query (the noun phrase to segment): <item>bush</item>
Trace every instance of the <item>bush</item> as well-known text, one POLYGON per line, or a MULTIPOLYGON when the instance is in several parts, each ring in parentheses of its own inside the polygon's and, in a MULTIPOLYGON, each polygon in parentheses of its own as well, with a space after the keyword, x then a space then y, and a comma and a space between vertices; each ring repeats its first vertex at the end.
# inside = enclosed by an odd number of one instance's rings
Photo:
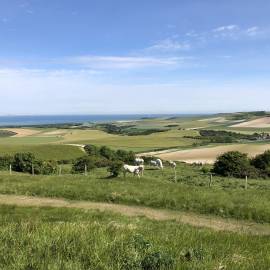
POLYGON ((14 171, 21 172, 26 172, 31 173, 32 171, 32 166, 35 162, 35 156, 31 153, 27 152, 25 153, 16 153, 14 156, 14 158, 12 164, 12 168, 14 171))
POLYGON ((115 159, 119 160, 126 163, 134 163, 135 159, 135 155, 134 152, 130 151, 121 150, 117 150, 115 154, 115 159))
MULTIPOLYGON (((127 163, 133 163, 135 159, 135 155, 134 152, 131 151, 119 150, 116 151, 106 146, 98 147, 94 145, 86 145, 84 148, 86 152, 89 156, 96 157, 97 159, 101 159, 100 162, 101 163, 105 164, 106 163, 105 160, 110 161, 121 161, 127 163)), ((99 167, 105 167, 103 166, 96 166, 99 167)), ((109 165, 107 161, 107 166, 109 165)))
POLYGON ((119 161, 116 161, 112 162, 108 169, 108 173, 109 171, 111 175, 111 177, 116 177, 120 174, 123 164, 123 162, 119 161))
POLYGON ((103 157, 109 160, 111 160, 115 159, 115 151, 114 151, 108 147, 106 146, 102 146, 99 151, 99 154, 103 157))
POLYGON ((247 154, 241 153, 237 151, 232 151, 224 154, 218 157, 215 163, 213 168, 213 172, 217 174, 222 176, 226 176, 242 178, 246 176, 256 177, 258 173, 255 167, 251 166, 250 162, 248 158, 247 154))
POLYGON ((261 176, 264 176, 269 177, 270 175, 270 150, 269 150, 267 151, 266 151, 262 154, 258 155, 252 159, 251 160, 251 164, 260 171, 261 176))
POLYGON ((48 175, 53 174, 57 172, 57 162, 55 161, 43 161, 41 164, 41 174, 48 175))
POLYGON ((5 170, 9 169, 10 164, 14 163, 13 162, 13 157, 8 155, 4 155, 6 156, 1 156, 0 159, 0 170, 5 170))
POLYGON ((88 156, 84 156, 75 160, 72 168, 72 172, 74 173, 78 172, 80 173, 85 172, 85 165, 88 172, 96 167, 96 159, 94 157, 88 156))
POLYGON ((85 151, 88 155, 93 156, 98 156, 100 155, 99 151, 99 147, 98 147, 94 145, 86 145, 84 148, 85 151))

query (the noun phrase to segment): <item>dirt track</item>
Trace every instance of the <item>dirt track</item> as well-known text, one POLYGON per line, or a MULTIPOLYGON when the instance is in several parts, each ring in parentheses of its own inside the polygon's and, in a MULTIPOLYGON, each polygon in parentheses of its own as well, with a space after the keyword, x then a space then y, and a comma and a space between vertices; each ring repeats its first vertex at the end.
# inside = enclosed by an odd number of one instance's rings
POLYGON ((61 207, 83 209, 106 211, 109 211, 131 217, 136 216, 144 216, 150 219, 162 221, 165 220, 174 220, 180 223, 188 224, 197 227, 204 227, 212 229, 216 231, 227 231, 257 235, 270 235, 270 225, 266 225, 243 221, 239 221, 231 219, 225 219, 216 217, 212 217, 191 213, 176 211, 154 209, 146 207, 130 206, 116 204, 102 203, 83 201, 69 201, 62 199, 32 197, 13 195, 0 195, 0 204, 9 205, 42 207, 61 207))

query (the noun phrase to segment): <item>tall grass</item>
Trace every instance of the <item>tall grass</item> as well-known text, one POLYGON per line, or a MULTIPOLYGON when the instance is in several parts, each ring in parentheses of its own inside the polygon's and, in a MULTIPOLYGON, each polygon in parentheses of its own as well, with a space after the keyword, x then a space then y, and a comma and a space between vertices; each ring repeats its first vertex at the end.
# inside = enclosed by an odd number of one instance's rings
POLYGON ((129 177, 125 179, 121 177, 110 179, 106 178, 108 174, 105 169, 100 169, 90 172, 88 176, 78 175, 46 176, 33 176, 18 174, 14 175, 0 174, 0 193, 29 195, 33 196, 56 197, 62 197, 67 199, 76 200, 104 201, 106 202, 148 206, 158 208, 165 208, 177 210, 186 210, 206 214, 211 214, 226 217, 230 217, 241 219, 253 220, 257 222, 270 222, 270 206, 269 202, 270 192, 270 181, 266 180, 249 180, 249 186, 248 190, 244 190, 244 180, 214 177, 212 188, 208 188, 209 176, 203 175, 197 167, 183 165, 179 165, 177 173, 178 177, 178 183, 174 183, 173 178, 173 171, 169 169, 163 171, 153 170, 147 170, 144 177, 140 179, 129 177))
POLYGON ((4 270, 31 269, 66 269, 79 270, 83 269, 118 270, 124 269, 128 270, 175 269, 191 270, 212 269, 225 269, 254 270, 268 269, 270 262, 268 251, 270 247, 270 237, 262 237, 210 231, 205 229, 195 229, 186 225, 181 225, 171 221, 163 222, 151 221, 144 218, 128 218, 113 214, 94 211, 83 211, 68 209, 38 208, 23 208, 0 206, 0 268, 4 270))

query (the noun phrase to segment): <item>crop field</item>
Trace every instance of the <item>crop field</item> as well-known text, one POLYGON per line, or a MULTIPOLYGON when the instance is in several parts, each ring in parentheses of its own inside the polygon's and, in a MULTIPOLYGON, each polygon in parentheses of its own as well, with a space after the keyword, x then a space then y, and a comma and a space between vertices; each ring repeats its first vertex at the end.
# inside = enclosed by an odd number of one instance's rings
POLYGON ((165 152, 155 153, 151 153, 151 155, 154 154, 159 157, 165 160, 172 160, 183 161, 189 163, 206 163, 210 164, 214 163, 217 157, 222 154, 229 151, 239 151, 244 153, 248 153, 249 156, 252 157, 262 153, 267 150, 270 150, 270 143, 252 143, 246 144, 233 144, 217 146, 207 147, 201 147, 196 149, 182 150, 169 152, 163 153, 165 152))

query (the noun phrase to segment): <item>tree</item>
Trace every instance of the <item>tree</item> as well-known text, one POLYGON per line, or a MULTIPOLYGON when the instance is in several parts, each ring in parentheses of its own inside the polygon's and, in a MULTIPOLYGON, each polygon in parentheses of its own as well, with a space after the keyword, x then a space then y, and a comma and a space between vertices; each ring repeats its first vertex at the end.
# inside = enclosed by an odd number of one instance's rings
POLYGON ((108 173, 109 171, 111 175, 111 177, 116 177, 120 174, 123 164, 123 162, 119 161, 116 161, 112 162, 108 169, 108 173))
POLYGON ((115 151, 113 151, 113 150, 106 146, 102 146, 99 151, 100 155, 105 158, 109 160, 113 160, 115 157, 115 151))
POLYGON ((88 155, 93 156, 98 156, 100 155, 99 150, 100 150, 99 147, 98 147, 94 145, 85 145, 84 149, 88 155))
POLYGON ((251 166, 247 154, 241 153, 237 151, 232 151, 230 152, 224 153, 223 155, 219 156, 214 164, 213 171, 215 173, 219 175, 225 176, 236 177, 242 178, 246 176, 256 176, 257 172, 255 168, 251 166))
POLYGON ((130 151, 121 150, 117 150, 115 154, 115 157, 116 159, 126 163, 134 163, 135 159, 135 155, 134 152, 130 151))
POLYGON ((25 153, 16 153, 13 160, 12 165, 13 170, 19 172, 26 172, 31 173, 32 171, 32 166, 35 162, 35 156, 31 153, 27 152, 25 153))
POLYGON ((96 167, 96 159, 94 157, 86 156, 82 156, 84 157, 77 158, 74 162, 72 169, 73 174, 74 173, 79 172, 81 173, 85 171, 85 169, 86 167, 88 172, 96 167))
POLYGON ((0 159, 0 170, 5 170, 9 168, 10 164, 14 163, 13 162, 13 157, 9 155, 4 155, 6 156, 1 156, 0 159))
POLYGON ((262 176, 270 176, 270 150, 266 151, 262 154, 258 155, 251 160, 251 164, 259 170, 262 176))

